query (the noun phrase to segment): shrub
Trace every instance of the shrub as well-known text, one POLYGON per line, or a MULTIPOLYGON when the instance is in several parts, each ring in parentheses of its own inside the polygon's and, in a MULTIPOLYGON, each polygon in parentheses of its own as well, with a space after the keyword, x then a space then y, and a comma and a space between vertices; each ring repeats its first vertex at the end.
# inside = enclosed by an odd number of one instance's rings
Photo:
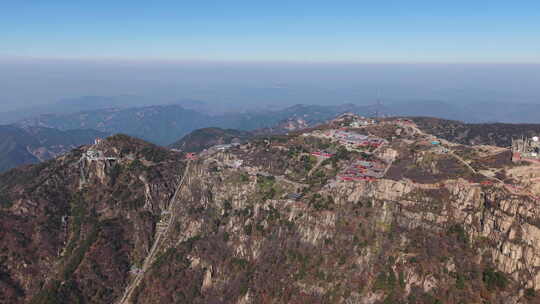
POLYGON ((38 292, 38 294, 29 302, 32 304, 55 304, 62 303, 61 295, 59 291, 60 287, 60 282, 55 280, 47 287, 38 292))
POLYGON ((233 209, 230 200, 227 199, 223 201, 223 207, 225 211, 229 211, 233 209))
POLYGON ((156 269, 158 269, 165 263, 172 260, 178 254, 178 250, 176 248, 172 247, 170 248, 169 248, 164 252, 157 256, 157 257, 153 263, 152 262, 151 268, 156 269))
POLYGON ((159 162, 164 161, 167 157, 167 153, 164 149, 157 147, 146 147, 141 150, 141 153, 145 159, 154 162, 159 162))
POLYGON ((87 212, 86 205, 81 196, 77 194, 70 205, 71 211, 70 211, 72 219, 71 228, 70 227, 71 233, 71 237, 66 247, 65 251, 65 255, 69 257, 79 242, 81 229, 82 224, 86 222, 87 212))
POLYGON ((491 268, 486 268, 483 272, 482 279, 487 288, 491 290, 496 289, 503 289, 507 287, 508 281, 508 280, 503 272, 497 271, 490 267, 491 268))
POLYGON ((0 208, 10 208, 13 204, 8 195, 4 193, 0 192, 0 208))
POLYGON ((529 299, 535 298, 536 296, 536 290, 535 292, 534 288, 527 288, 524 293, 524 296, 529 299))
POLYGON ((311 170, 317 162, 317 160, 314 156, 308 155, 303 155, 300 160, 303 164, 304 169, 307 171, 311 170))
POLYGON ((275 181, 275 177, 273 176, 266 176, 258 175, 257 178, 257 182, 259 189, 263 196, 264 201, 265 200, 274 198, 276 191, 274 187, 275 181))
POLYGON ((249 224, 245 226, 244 227, 244 233, 247 235, 251 235, 252 231, 252 226, 253 225, 249 224))
POLYGON ((469 239, 467 234, 463 227, 459 224, 455 224, 451 226, 450 226, 448 230, 448 233, 456 236, 457 240, 465 244, 467 244, 469 243, 469 239))
POLYGON ((240 176, 240 181, 243 182, 248 182, 249 180, 249 176, 247 174, 243 173, 240 176))
POLYGON ((238 258, 234 257, 233 259, 232 257, 231 264, 234 266, 232 267, 238 268, 242 270, 246 270, 249 264, 249 261, 245 259, 241 258, 238 258))
POLYGON ((380 271, 375 280, 373 288, 374 291, 381 290, 386 290, 390 291, 391 290, 395 287, 397 280, 395 275, 393 271, 391 269, 388 271, 388 275, 385 271, 380 271))
POLYGON ((343 146, 341 146, 338 150, 335 155, 335 158, 338 160, 345 160, 349 159, 350 152, 343 146))
POLYGON ((136 198, 131 200, 127 200, 122 202, 124 207, 128 210, 136 210, 143 207, 145 203, 145 198, 143 197, 138 197, 136 198))
POLYGON ((328 196, 325 198, 320 195, 320 194, 316 193, 310 200, 309 203, 314 209, 319 211, 322 210, 332 210, 334 205, 334 201, 332 196, 328 196))
POLYGON ((86 253, 92 244, 96 241, 100 228, 99 224, 95 224, 87 237, 73 253, 68 262, 64 268, 63 272, 63 276, 64 280, 69 280, 74 271, 75 271, 82 261, 86 253))
POLYGON ((465 280, 464 276, 458 273, 456 279, 456 288, 460 289, 464 289, 465 287, 465 280))
POLYGON ((139 160, 137 159, 133 161, 128 165, 128 170, 131 171, 138 171, 144 169, 146 169, 146 166, 139 160))

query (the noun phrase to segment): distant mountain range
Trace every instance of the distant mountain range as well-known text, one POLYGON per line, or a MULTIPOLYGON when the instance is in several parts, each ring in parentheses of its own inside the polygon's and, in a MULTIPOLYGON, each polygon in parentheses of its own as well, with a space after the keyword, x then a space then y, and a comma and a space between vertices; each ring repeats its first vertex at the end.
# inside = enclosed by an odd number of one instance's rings
POLYGON ((377 112, 376 106, 359 106, 351 104, 332 106, 296 105, 282 110, 227 114, 214 116, 191 110, 186 109, 181 105, 169 105, 125 108, 112 108, 80 112, 72 114, 54 114, 40 115, 36 117, 20 121, 16 125, 25 127, 36 126, 54 128, 62 130, 82 129, 93 129, 108 133, 123 133, 133 136, 161 145, 169 145, 190 132, 199 128, 214 127, 227 128, 248 131, 272 127, 288 119, 298 118, 303 120, 307 126, 323 122, 341 113, 350 112, 370 116, 377 112))
POLYGON ((265 105, 258 108, 255 106, 237 105, 233 102, 227 104, 190 99, 182 99, 171 101, 161 101, 133 95, 122 95, 120 96, 84 96, 66 99, 50 104, 38 106, 33 106, 7 112, 0 112, 0 124, 10 124, 25 119, 47 114, 61 115, 115 108, 125 109, 150 107, 157 104, 179 106, 188 110, 193 110, 209 116, 221 116, 226 113, 234 117, 236 112, 242 115, 257 114, 271 112, 297 112, 301 106, 305 111, 307 106, 312 110, 328 109, 333 110, 352 107, 369 108, 380 114, 410 116, 423 116, 438 117, 453 120, 458 120, 470 123, 496 122, 511 123, 539 123, 540 109, 540 104, 532 103, 522 103, 514 101, 505 102, 460 100, 456 101, 430 100, 417 100, 403 101, 384 100, 370 105, 364 101, 357 103, 341 105, 316 105, 290 106, 284 109, 284 105, 272 107, 265 105))
MULTIPOLYGON (((162 146, 185 147, 195 151, 217 143, 225 143, 236 136, 230 132, 244 132, 241 138, 247 138, 247 135, 282 134, 320 124, 343 113, 352 113, 370 117, 406 116, 417 117, 421 116, 436 117, 444 119, 436 123, 429 120, 418 120, 417 123, 428 131, 448 139, 470 144, 476 144, 483 142, 494 145, 507 145, 513 136, 537 133, 536 125, 532 124, 525 128, 523 124, 516 127, 508 126, 503 130, 513 130, 511 134, 499 134, 497 124, 490 124, 488 129, 483 123, 497 121, 514 122, 519 121, 533 123, 538 121, 540 105, 525 104, 509 107, 502 104, 482 104, 460 105, 431 101, 418 101, 407 103, 378 103, 370 105, 345 104, 337 105, 306 105, 300 104, 277 110, 265 110, 220 114, 212 114, 212 104, 193 100, 178 101, 176 104, 134 107, 129 105, 143 103, 143 100, 131 100, 129 96, 107 98, 98 96, 87 96, 81 98, 63 101, 49 107, 50 114, 31 115, 32 111, 26 113, 32 117, 19 120, 16 124, 2 127, 4 136, 0 137, 1 157, 0 171, 22 164, 33 163, 58 155, 77 145, 84 144, 104 135, 121 133, 140 138, 162 146), (196 133, 182 141, 184 136, 198 129, 205 129, 205 131, 196 133), (466 124, 462 122, 475 122, 475 124, 466 124), (55 142, 51 145, 51 138, 55 138, 55 142)), ((42 112, 46 110, 37 108, 34 112, 42 112)))
MULTIPOLYGON (((13 125, 1 126, 0 147, 0 172, 24 164, 36 163, 59 155, 79 145, 90 143, 97 137, 103 137, 110 134, 124 133, 147 140, 160 145, 187 145, 177 141, 194 130, 208 128, 210 137, 199 141, 200 135, 206 131, 197 132, 193 138, 187 138, 191 143, 186 146, 194 151, 219 143, 227 143, 230 139, 238 137, 244 139, 248 137, 248 131, 258 130, 257 134, 281 133, 318 124, 342 112, 353 112, 368 115, 374 113, 372 106, 362 107, 353 105, 323 106, 296 105, 279 111, 265 111, 246 113, 237 113, 214 116, 185 108, 179 104, 124 108, 120 107, 59 114, 44 114, 22 120, 13 125), (227 129, 216 133, 217 127, 227 129)), ((186 106, 195 108, 196 102, 184 102, 186 106)))
POLYGON ((11 125, 0 126, 0 172, 25 164, 31 164, 50 159, 69 151, 78 146, 93 142, 96 137, 105 137, 110 134, 93 130, 76 130, 62 131, 55 129, 39 127, 32 127, 22 128, 11 125))
POLYGON ((113 108, 87 111, 71 114, 52 114, 42 115, 21 121, 17 125, 26 127, 29 126, 36 126, 60 129, 61 130, 86 129, 92 129, 108 133, 123 133, 131 135, 162 145, 170 144, 187 133, 198 128, 206 127, 210 122, 208 116, 195 111, 185 109, 176 105, 167 105, 163 106, 156 106, 128 108, 113 108))
MULTIPOLYGON (((11 124, 21 120, 35 117, 41 115, 53 114, 57 115, 62 114, 62 115, 90 111, 115 108, 120 108, 124 109, 145 106, 153 102, 147 99, 138 96, 128 95, 123 95, 119 96, 83 96, 75 98, 64 99, 51 104, 36 106, 30 106, 16 110, 4 112, 0 112, 0 124, 11 124)), ((212 106, 202 101, 187 99, 183 99, 170 103, 172 104, 179 105, 187 109, 195 110, 204 113, 210 113, 214 110, 212 106)))
POLYGON ((497 122, 502 123, 540 123, 540 104, 489 102, 475 102, 454 104, 446 102, 426 101, 415 101, 417 102, 387 104, 385 110, 391 116, 419 116, 436 117, 445 119, 462 121, 468 123, 493 123, 497 122))

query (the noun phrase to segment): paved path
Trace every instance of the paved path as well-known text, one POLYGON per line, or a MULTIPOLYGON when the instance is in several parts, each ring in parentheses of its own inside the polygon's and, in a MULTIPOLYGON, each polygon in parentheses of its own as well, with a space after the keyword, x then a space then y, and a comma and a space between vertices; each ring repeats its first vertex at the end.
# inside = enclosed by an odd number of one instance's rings
POLYGON ((134 291, 139 285, 143 278, 145 273, 151 266, 154 261, 156 253, 168 231, 175 218, 175 213, 171 212, 174 206, 177 201, 177 196, 180 190, 189 171, 191 162, 189 160, 180 182, 177 187, 173 196, 170 201, 167 210, 164 212, 171 213, 166 229, 157 229, 154 243, 150 251, 146 257, 142 267, 141 271, 136 274, 136 276, 131 283, 126 289, 123 296, 117 303, 122 304, 130 303, 130 299, 134 291))

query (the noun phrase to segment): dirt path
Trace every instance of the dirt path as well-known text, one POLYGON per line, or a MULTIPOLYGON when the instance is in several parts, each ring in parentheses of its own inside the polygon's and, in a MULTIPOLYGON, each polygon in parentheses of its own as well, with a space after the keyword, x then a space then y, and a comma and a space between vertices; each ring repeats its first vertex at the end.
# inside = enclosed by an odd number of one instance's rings
MULTIPOLYGON (((450 154, 466 166, 475 174, 479 173, 473 168, 463 159, 452 151, 450 150, 449 149, 449 154, 450 154)), ((486 175, 481 174, 484 176, 486 175)))
POLYGON ((177 187, 173 196, 170 201, 166 212, 171 214, 169 220, 165 229, 158 229, 156 233, 155 239, 152 247, 145 259, 141 270, 136 275, 136 276, 126 289, 121 299, 116 303, 123 304, 130 303, 130 299, 134 291, 138 286, 142 280, 146 272, 150 267, 154 261, 155 256, 162 242, 162 240, 166 235, 171 225, 175 218, 174 212, 171 212, 174 206, 177 201, 177 196, 180 190, 189 171, 190 167, 191 161, 188 161, 186 168, 182 177, 177 187))

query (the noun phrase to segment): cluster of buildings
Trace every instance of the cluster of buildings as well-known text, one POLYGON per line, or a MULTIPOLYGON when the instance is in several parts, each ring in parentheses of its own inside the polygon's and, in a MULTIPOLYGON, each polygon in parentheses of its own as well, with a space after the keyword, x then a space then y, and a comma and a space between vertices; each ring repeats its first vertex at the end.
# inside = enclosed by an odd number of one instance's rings
POLYGON ((342 123, 340 125, 344 127, 350 127, 357 128, 370 125, 377 123, 377 121, 357 115, 353 113, 344 113, 338 117, 333 120, 333 121, 342 123))
POLYGON ((370 125, 377 123, 375 120, 371 119, 366 119, 362 117, 362 118, 350 122, 348 126, 353 128, 357 128, 370 125))
POLYGON ((324 136, 329 137, 335 140, 339 141, 339 143, 351 149, 366 148, 372 147, 377 148, 388 142, 381 138, 373 137, 352 132, 344 130, 329 130, 323 133, 324 136))
POLYGON ((443 146, 439 145, 432 148, 431 151, 438 154, 446 154, 450 152, 450 150, 443 146))
POLYGON ((513 152, 512 161, 519 161, 523 159, 534 160, 540 160, 540 141, 539 137, 535 136, 531 138, 527 138, 523 137, 519 139, 512 139, 512 154, 513 152))
POLYGON ((374 161, 370 161, 359 159, 354 162, 343 172, 338 176, 342 180, 372 180, 382 178, 386 172, 388 165, 382 161, 378 160, 374 161))

